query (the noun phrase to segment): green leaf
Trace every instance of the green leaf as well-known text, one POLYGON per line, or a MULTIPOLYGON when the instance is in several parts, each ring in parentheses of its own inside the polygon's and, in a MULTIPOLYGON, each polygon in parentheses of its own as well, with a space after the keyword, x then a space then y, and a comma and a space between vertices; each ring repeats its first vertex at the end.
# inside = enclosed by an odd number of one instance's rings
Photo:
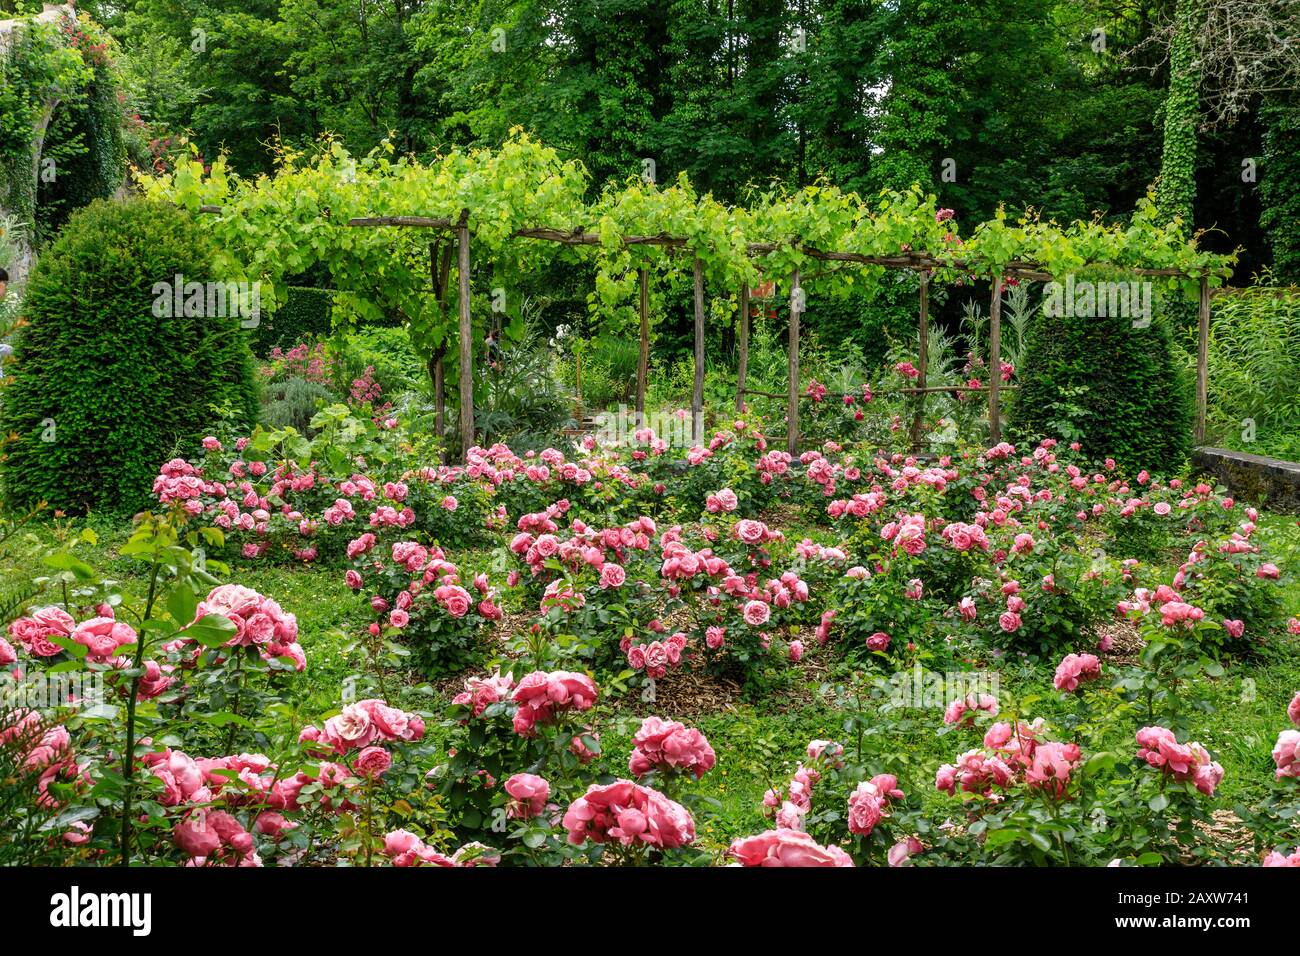
POLYGON ((43 562, 47 566, 56 570, 71 572, 77 580, 89 582, 96 580, 96 575, 92 567, 74 556, 66 552, 57 552, 46 557, 43 562))
POLYGON ((1113 769, 1117 761, 1116 755, 1108 751, 1103 751, 1095 754, 1087 760, 1083 769, 1083 776, 1087 777, 1113 769))
POLYGON ((227 618, 218 614, 207 614, 180 632, 184 637, 192 639, 209 648, 216 648, 225 644, 237 634, 237 627, 227 618))
POLYGON ((182 581, 173 588, 167 597, 166 606, 168 612, 176 623, 182 627, 194 621, 199 599, 187 582, 182 581))
POLYGON ((255 727, 252 721, 235 713, 226 711, 196 715, 198 720, 220 727, 234 725, 250 729, 255 727))

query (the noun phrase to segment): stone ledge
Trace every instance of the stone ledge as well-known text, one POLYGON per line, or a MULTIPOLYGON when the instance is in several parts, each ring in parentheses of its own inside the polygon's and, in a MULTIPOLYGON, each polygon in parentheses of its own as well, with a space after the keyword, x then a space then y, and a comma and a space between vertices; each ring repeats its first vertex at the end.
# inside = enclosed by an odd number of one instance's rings
POLYGON ((1213 475, 1225 485, 1234 496, 1256 505, 1267 505, 1271 509, 1300 514, 1300 463, 1220 448, 1200 447, 1193 452, 1192 461, 1195 468, 1213 475))

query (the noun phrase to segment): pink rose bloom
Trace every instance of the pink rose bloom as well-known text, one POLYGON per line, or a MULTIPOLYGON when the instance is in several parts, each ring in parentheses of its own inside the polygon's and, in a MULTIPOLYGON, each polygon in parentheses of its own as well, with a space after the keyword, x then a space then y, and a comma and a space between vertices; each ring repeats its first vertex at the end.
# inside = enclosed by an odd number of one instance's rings
POLYGON ((52 657, 62 652, 63 648, 49 639, 54 636, 71 637, 76 625, 75 620, 68 613, 57 607, 49 606, 34 611, 30 616, 13 621, 9 626, 8 632, 28 653, 40 657, 52 657))
POLYGON ((1081 683, 1086 683, 1100 678, 1100 662, 1097 657, 1091 654, 1067 654, 1057 667, 1053 685, 1059 690, 1071 692, 1077 689, 1081 683))
POLYGON ((862 781, 848 798, 848 827, 851 833, 862 835, 869 835, 875 827, 887 814, 887 799, 872 782, 862 781))
POLYGON ((357 776, 370 779, 376 779, 389 769, 392 763, 392 758, 388 751, 382 747, 376 746, 370 746, 363 749, 354 761, 352 767, 357 776))
POLYGON ((512 818, 521 819, 529 819, 542 813, 550 793, 549 783, 542 777, 526 773, 512 775, 506 782, 504 788, 511 799, 507 806, 507 815, 512 818))
POLYGON ((1224 629, 1232 638, 1242 638, 1245 628, 1244 620, 1224 619, 1223 624, 1224 629))
POLYGON ((63 838, 64 842, 72 846, 79 846, 88 843, 93 833, 91 826, 81 821, 75 821, 70 825, 70 829, 63 834, 63 838))
POLYGON ((770 618, 770 607, 764 601, 752 600, 744 604, 743 613, 744 620, 749 624, 756 627, 766 624, 770 618))
POLYGON ((866 638, 866 647, 870 650, 876 652, 882 652, 887 650, 891 641, 890 635, 884 632, 876 632, 866 638))
POLYGON ((789 657, 791 661, 796 663, 800 661, 804 652, 804 646, 802 642, 798 640, 790 641, 789 648, 789 657))
POLYGON ((1071 773, 1080 759, 1080 748, 1075 744, 1067 744, 1051 742, 1038 745, 1034 751, 1032 763, 1025 772, 1025 781, 1028 786, 1044 790, 1058 799, 1065 796, 1071 773))
POLYGON ((1261 579, 1266 579, 1277 580, 1280 576, 1280 572, 1276 565, 1269 563, 1265 563, 1260 566, 1255 575, 1261 579))
POLYGON ((901 841, 890 848, 887 854, 887 862, 890 867, 899 867, 905 865, 910 858, 924 849, 918 838, 910 835, 906 840, 901 841))
POLYGON ((1278 851, 1271 852, 1266 856, 1261 865, 1264 867, 1300 867, 1300 849, 1298 849, 1288 856, 1278 851))
POLYGON ((653 770, 691 772, 699 779, 716 764, 716 756, 704 735, 698 730, 674 721, 664 721, 656 716, 646 717, 634 738, 634 749, 629 761, 629 772, 638 778, 653 770))
POLYGON ((88 620, 77 626, 72 635, 74 641, 87 648, 87 658, 92 661, 105 662, 117 655, 118 649, 124 645, 137 643, 137 634, 130 626, 116 621, 111 618, 97 617, 88 620))
POLYGON ((13 664, 17 662, 17 656, 12 646, 7 640, 0 638, 0 666, 5 666, 13 664))
POLYGON ((626 572, 620 565, 612 563, 606 563, 601 567, 600 582, 600 586, 605 589, 621 587, 626 579, 626 572))
POLYGON ((1163 727, 1153 726, 1140 729, 1137 733, 1136 738, 1139 748, 1137 756, 1153 767, 1160 769, 1178 782, 1191 781, 1203 794, 1212 795, 1223 776, 1223 768, 1213 760, 1203 746, 1195 742, 1179 744, 1173 732, 1163 727))
POLYGON ((520 735, 531 736, 535 723, 550 723, 561 710, 588 710, 594 705, 597 695, 596 684, 586 675, 561 671, 549 672, 535 671, 525 676, 515 689, 512 698, 519 705, 514 718, 514 728, 520 735))
POLYGON ((1020 615, 1011 611, 1005 611, 999 617, 999 625, 1004 632, 1013 633, 1021 627, 1022 623, 1020 615))
POLYGON ((468 592, 458 585, 444 585, 434 590, 434 597, 445 610, 454 618, 460 619, 466 615, 474 603, 468 592))
POLYGON ((377 730, 374 726, 369 712, 358 704, 349 704, 337 715, 326 720, 322 730, 322 738, 334 747, 335 751, 341 754, 352 748, 363 748, 371 743, 377 735, 377 730))
POLYGON ((1287 708, 1287 713, 1292 722, 1300 727, 1300 693, 1297 693, 1287 708))
POLYGON ((209 857, 220 849, 221 841, 215 830, 208 826, 203 811, 198 811, 175 825, 173 835, 178 848, 189 857, 209 857))
POLYGON ((838 769, 843 767, 844 763, 843 759, 844 749, 843 745, 835 741, 818 739, 809 743, 806 751, 809 763, 816 764, 824 764, 838 769))
POLYGON ((1275 761, 1277 778, 1289 777, 1300 778, 1300 762, 1297 751, 1300 746, 1300 731, 1294 730, 1285 730, 1280 733, 1271 755, 1275 761))
POLYGON ((840 847, 818 845, 813 838, 799 830, 787 828, 780 828, 750 837, 734 840, 727 853, 745 867, 854 867, 853 861, 840 847))
POLYGON ((262 645, 275 641, 283 644, 296 643, 298 630, 295 616, 284 612, 276 602, 247 587, 232 584, 215 587, 196 609, 195 622, 208 615, 224 616, 235 625, 236 633, 226 646, 241 646, 262 645))
POLYGON ((657 791, 626 780, 619 780, 607 785, 592 785, 585 794, 570 805, 563 818, 570 844, 577 846, 589 839, 598 843, 616 841, 626 846, 642 843, 662 849, 672 849, 687 845, 695 840, 694 822, 686 809, 657 791))

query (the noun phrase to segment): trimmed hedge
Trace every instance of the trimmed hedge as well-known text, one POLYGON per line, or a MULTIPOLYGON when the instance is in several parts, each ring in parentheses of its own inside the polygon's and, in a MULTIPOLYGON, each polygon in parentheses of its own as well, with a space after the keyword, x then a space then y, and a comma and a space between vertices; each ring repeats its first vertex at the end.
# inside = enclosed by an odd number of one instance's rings
POLYGON ((254 349, 259 356, 266 356, 275 347, 287 349, 311 338, 327 336, 331 333, 333 294, 330 290, 290 285, 286 291, 285 301, 274 313, 263 316, 255 331, 254 349))
POLYGON ((3 464, 4 496, 9 505, 25 509, 44 499, 52 507, 80 514, 92 509, 129 513, 145 505, 159 465, 175 454, 191 454, 225 409, 238 427, 250 428, 257 418, 258 402, 253 359, 238 317, 155 316, 155 283, 171 283, 177 274, 196 282, 218 281, 212 247, 193 227, 186 214, 173 206, 135 200, 124 203, 98 201, 76 212, 40 260, 29 281, 23 303, 24 327, 16 343, 12 383, 4 395, 3 430, 17 435, 3 464))
POLYGON ((1020 388, 1011 411, 1011 434, 1019 442, 1047 437, 1080 440, 1085 453, 1097 458, 1110 456, 1125 465, 1153 467, 1166 474, 1180 471, 1191 452, 1194 423, 1194 383, 1186 369, 1176 361, 1168 318, 1157 307, 1148 327, 1135 327, 1131 317, 1052 317, 1040 308, 1032 318, 1018 376, 1020 388), (1061 421, 1067 420, 1078 435, 1064 433, 1061 421))

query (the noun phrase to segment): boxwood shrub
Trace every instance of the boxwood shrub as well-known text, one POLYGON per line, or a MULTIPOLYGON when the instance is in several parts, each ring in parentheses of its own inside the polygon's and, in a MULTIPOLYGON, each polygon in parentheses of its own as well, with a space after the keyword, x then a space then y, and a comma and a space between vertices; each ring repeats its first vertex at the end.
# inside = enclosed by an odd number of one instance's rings
POLYGON ((1109 456, 1128 466, 1158 469, 1168 474, 1181 470, 1191 451, 1194 422, 1194 381, 1175 355, 1169 319, 1157 302, 1148 325, 1129 316, 1051 316, 1040 308, 1031 321, 1025 350, 1018 373, 1020 388, 1011 411, 1011 434, 1021 441, 1047 437, 1081 442, 1084 452, 1098 459, 1109 456))
POLYGON ((218 282, 229 278, 216 273, 213 248, 178 208, 139 200, 121 203, 98 201, 76 212, 39 261, 27 285, 22 312, 27 323, 16 341, 11 384, 4 394, 3 430, 15 436, 2 467, 6 503, 23 509, 45 500, 51 507, 78 514, 94 509, 128 513, 146 504, 154 475, 170 455, 191 453, 221 415, 230 415, 235 426, 252 427, 258 410, 253 358, 239 316, 155 315, 172 309, 155 308, 157 283, 173 284, 178 273, 187 282, 218 282))

